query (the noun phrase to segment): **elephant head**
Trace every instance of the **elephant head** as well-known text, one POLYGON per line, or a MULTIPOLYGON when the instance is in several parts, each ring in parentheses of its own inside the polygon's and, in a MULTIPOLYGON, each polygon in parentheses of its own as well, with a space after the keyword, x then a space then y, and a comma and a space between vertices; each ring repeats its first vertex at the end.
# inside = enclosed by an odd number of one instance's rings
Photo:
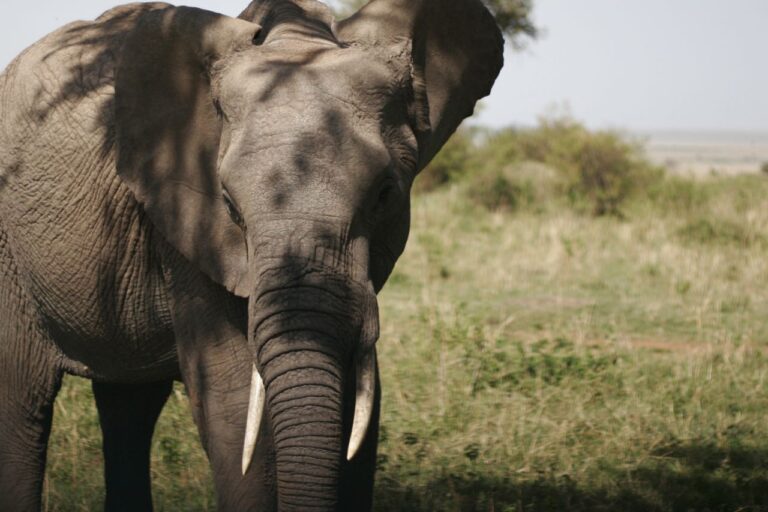
POLYGON ((196 9, 161 5, 144 15, 126 41, 116 76, 115 107, 118 172, 166 240, 214 281, 248 301, 248 341, 255 369, 242 469, 247 470, 262 413, 273 428, 277 467, 278 501, 281 510, 334 509, 340 466, 354 455, 365 433, 372 405, 376 369, 374 346, 379 334, 376 293, 382 288, 405 245, 409 228, 409 191, 414 177, 429 162, 481 97, 487 95, 502 65, 503 40, 493 18, 479 0, 374 0, 354 15, 336 25, 326 5, 314 0, 256 0, 236 19, 196 9), (352 432, 344 431, 343 402, 356 399, 352 432), (344 396, 344 381, 353 371, 357 381, 357 397, 344 396))

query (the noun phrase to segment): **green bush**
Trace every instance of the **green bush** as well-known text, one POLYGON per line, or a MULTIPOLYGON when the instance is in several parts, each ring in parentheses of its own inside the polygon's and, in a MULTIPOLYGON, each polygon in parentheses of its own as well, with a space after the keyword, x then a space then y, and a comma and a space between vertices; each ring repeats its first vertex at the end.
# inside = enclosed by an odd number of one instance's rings
MULTIPOLYGON (((491 136, 478 150, 476 160, 483 167, 477 171, 497 176, 500 171, 515 162, 539 162, 557 171, 563 184, 561 191, 567 195, 573 204, 587 209, 596 215, 620 215, 622 205, 628 197, 637 191, 648 189, 663 176, 663 172, 649 163, 644 157, 640 147, 627 141, 618 133, 607 131, 591 132, 581 124, 566 116, 541 119, 538 126, 533 129, 506 129, 491 136)), ((487 181, 502 182, 495 178, 488 178, 487 181)))
POLYGON ((568 195, 575 204, 584 205, 596 215, 620 215, 623 202, 636 190, 646 188, 663 174, 645 160, 639 147, 627 141, 615 132, 605 131, 590 132, 586 127, 568 117, 542 118, 538 128, 519 134, 519 151, 523 159, 542 162, 560 171, 567 184, 568 195))
POLYGON ((503 167, 491 167, 481 172, 477 172, 469 175, 467 193, 470 200, 474 203, 492 211, 514 211, 524 209, 540 212, 544 211, 562 195, 563 184, 558 172, 554 169, 543 164, 532 162, 519 162, 503 167))
POLYGON ((415 192, 429 192, 458 179, 462 175, 466 173, 472 166, 472 161, 475 150, 472 133, 469 129, 463 128, 457 131, 447 142, 441 150, 415 180, 413 188, 415 192))
POLYGON ((531 191, 526 187, 514 182, 501 170, 478 173, 475 180, 471 182, 468 190, 469 196, 474 202, 490 210, 495 211, 501 210, 512 211, 532 202, 531 191))
MULTIPOLYGON (((628 141, 619 134, 611 131, 591 131, 581 124, 566 116, 541 119, 538 126, 532 129, 510 128, 493 133, 477 143, 477 132, 467 129, 458 130, 416 181, 414 189, 419 192, 431 191, 449 183, 465 180, 470 182, 468 190, 474 201, 493 210, 514 210, 542 199, 527 177, 518 177, 513 169, 525 163, 536 162, 555 170, 559 177, 556 189, 562 197, 567 197, 574 206, 591 211, 595 215, 621 215, 621 209, 628 197, 639 191, 648 191, 663 178, 663 171, 646 161, 639 146, 628 141)), ((545 194, 545 199, 552 199, 552 194, 545 194)))

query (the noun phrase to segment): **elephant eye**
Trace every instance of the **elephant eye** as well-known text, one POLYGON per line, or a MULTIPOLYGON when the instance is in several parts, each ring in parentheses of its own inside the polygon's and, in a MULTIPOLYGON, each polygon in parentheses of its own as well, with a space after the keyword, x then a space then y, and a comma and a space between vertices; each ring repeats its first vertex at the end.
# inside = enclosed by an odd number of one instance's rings
POLYGON ((218 118, 220 119, 227 120, 227 117, 223 110, 220 102, 218 99, 214 99, 213 102, 214 107, 218 118))
POLYGON ((387 183, 381 190, 379 194, 378 203, 380 207, 385 206, 391 197, 394 191, 394 187, 391 183, 387 183))
POLYGON ((245 225, 243 219, 226 189, 224 189, 222 194, 227 211, 232 221, 236 224, 242 229, 245 229, 245 225))
POLYGON ((397 192, 395 182, 389 178, 380 187, 373 212, 375 217, 379 218, 386 213, 395 198, 397 192))

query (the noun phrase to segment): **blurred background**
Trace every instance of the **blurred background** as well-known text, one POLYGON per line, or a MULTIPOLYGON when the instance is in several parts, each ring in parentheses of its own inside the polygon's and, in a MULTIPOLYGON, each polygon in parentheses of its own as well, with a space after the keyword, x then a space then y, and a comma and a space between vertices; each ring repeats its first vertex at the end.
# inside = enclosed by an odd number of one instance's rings
MULTIPOLYGON (((768 194, 768 3, 761 0, 579 0, 486 0, 508 38, 506 65, 493 91, 415 183, 411 240, 381 297, 382 335, 379 345, 384 396, 376 507, 379 511, 768 511, 768 194)), ((46 484, 46 510, 93 510, 101 507, 103 490, 98 422, 87 382, 69 378, 57 402, 46 484)), ((214 510, 210 475, 180 386, 159 423, 152 457, 157 510, 214 510)), ((13 3, 0 20, 0 63, 4 64, 44 34, 73 19, 92 19, 114 4, 107 0, 13 3)), ((247 2, 198 0, 186 3, 236 16, 247 2)), ((341 18, 363 2, 339 0, 331 4, 341 18)))

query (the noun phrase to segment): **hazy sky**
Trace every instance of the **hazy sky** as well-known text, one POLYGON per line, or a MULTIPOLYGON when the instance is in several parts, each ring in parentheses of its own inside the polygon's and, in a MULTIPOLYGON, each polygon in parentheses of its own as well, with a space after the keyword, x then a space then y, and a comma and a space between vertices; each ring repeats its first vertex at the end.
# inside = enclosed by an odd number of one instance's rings
POLYGON ((483 119, 495 124, 530 123, 553 102, 568 102, 574 115, 592 125, 646 129, 768 130, 768 0, 535 0, 535 21, 546 31, 543 37, 522 54, 507 53, 507 64, 483 119))
MULTIPOLYGON (((768 130, 768 0, 535 0, 535 19, 545 33, 523 53, 507 51, 505 68, 481 115, 481 121, 495 126, 534 123, 538 115, 557 105, 567 104, 574 115, 592 126, 640 129, 768 130)), ((31 0, 9 2, 0 21, 0 66, 5 66, 19 51, 58 26, 76 19, 91 19, 120 2, 112 0, 31 0)), ((247 5, 248 0, 192 0, 180 2, 234 15, 247 5)))

